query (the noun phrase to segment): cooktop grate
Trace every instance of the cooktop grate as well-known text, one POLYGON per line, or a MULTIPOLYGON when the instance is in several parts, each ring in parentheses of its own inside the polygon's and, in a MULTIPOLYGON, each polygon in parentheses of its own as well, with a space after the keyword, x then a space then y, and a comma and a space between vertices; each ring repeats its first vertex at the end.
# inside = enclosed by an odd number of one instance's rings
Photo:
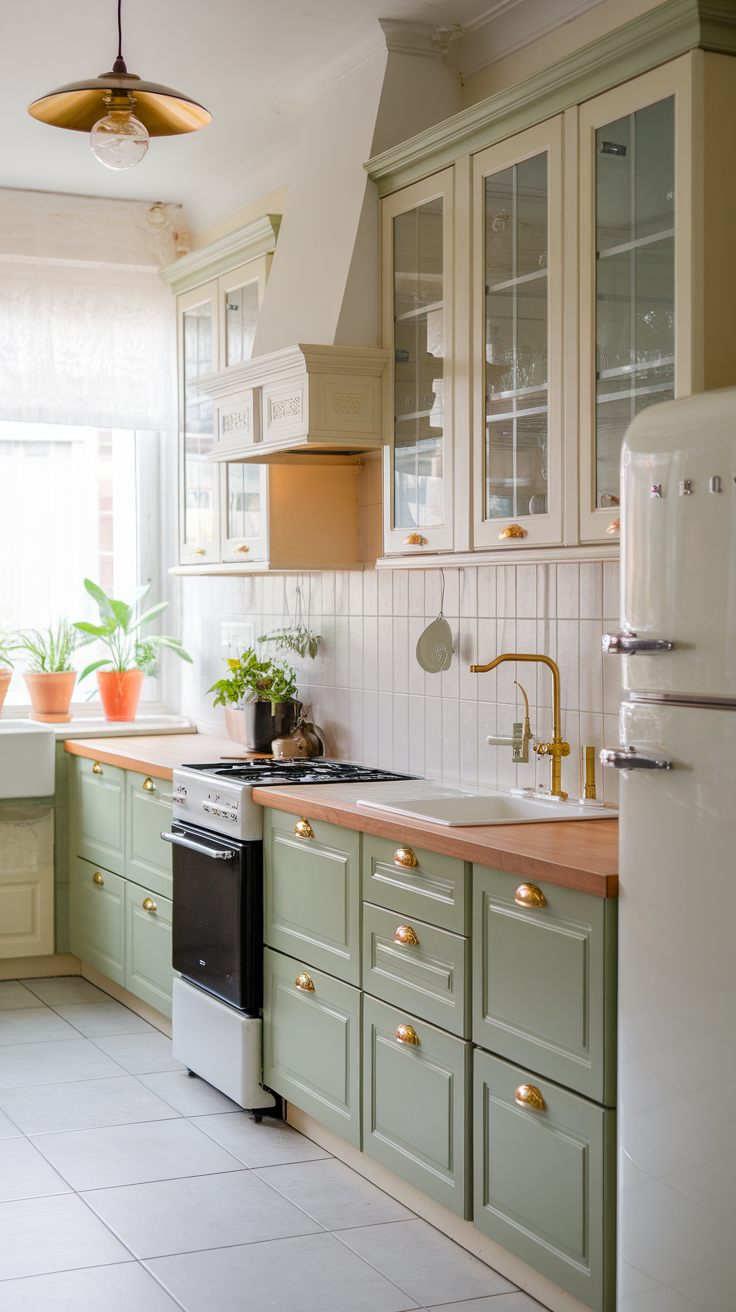
POLYGON ((357 782, 361 783, 411 779, 418 777, 339 761, 332 761, 321 758, 277 761, 259 760, 239 762, 188 765, 184 768, 225 780, 255 786, 259 785, 270 786, 289 784, 315 784, 357 782))

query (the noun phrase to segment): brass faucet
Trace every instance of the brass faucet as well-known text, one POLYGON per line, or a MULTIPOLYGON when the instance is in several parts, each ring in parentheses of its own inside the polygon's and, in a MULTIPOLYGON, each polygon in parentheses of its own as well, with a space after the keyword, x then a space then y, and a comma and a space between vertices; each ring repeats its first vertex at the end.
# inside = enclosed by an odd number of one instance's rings
POLYGON ((500 655, 486 665, 470 665, 470 673, 486 673, 506 661, 515 661, 537 662, 547 665, 551 671, 553 680, 553 738, 551 743, 535 743, 533 749, 539 756, 550 755, 552 759, 552 770, 551 795, 566 800, 567 794, 561 789, 561 758, 570 755, 570 746, 561 738, 561 712, 560 675, 558 666, 551 658, 540 654, 517 654, 512 653, 500 655))

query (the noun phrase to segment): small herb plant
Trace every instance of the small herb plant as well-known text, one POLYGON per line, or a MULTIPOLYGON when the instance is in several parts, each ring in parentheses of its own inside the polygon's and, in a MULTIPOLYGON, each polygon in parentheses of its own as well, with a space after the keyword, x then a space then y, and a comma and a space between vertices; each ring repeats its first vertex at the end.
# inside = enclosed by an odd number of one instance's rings
POLYGON ((76 622, 74 627, 87 636, 79 642, 82 647, 100 639, 108 648, 111 656, 91 663, 81 674, 80 681, 103 666, 112 666, 113 671, 122 672, 132 669, 142 669, 146 674, 156 673, 156 648, 166 647, 173 651, 182 659, 192 663, 192 659, 183 648, 180 640, 169 636, 153 635, 141 641, 138 633, 142 626, 151 622, 167 608, 168 602, 159 603, 141 614, 137 614, 140 603, 150 589, 150 582, 137 589, 133 603, 129 604, 108 597, 102 589, 88 578, 83 585, 98 605, 101 623, 97 626, 84 621, 76 622))
POLYGON ((319 647, 322 642, 322 636, 313 633, 305 625, 285 628, 275 629, 258 638, 258 642, 273 643, 277 650, 291 650, 297 654, 303 659, 308 655, 312 660, 316 657, 319 647))
POLYGON ((6 633, 0 630, 0 669, 7 668, 13 668, 14 662, 10 654, 18 649, 17 635, 14 633, 6 633))
POLYGON ((207 693, 216 693, 213 705, 239 704, 244 701, 270 701, 272 706, 292 700, 297 690, 295 671, 285 662, 279 663, 269 658, 259 662, 256 650, 249 648, 237 659, 228 658, 229 673, 226 677, 214 683, 207 693))
POLYGON ((68 619, 64 618, 58 622, 55 630, 51 628, 40 631, 34 629, 19 631, 17 648, 27 653, 28 673, 54 673, 69 672, 73 670, 72 658, 75 649, 79 644, 79 636, 74 632, 68 619))

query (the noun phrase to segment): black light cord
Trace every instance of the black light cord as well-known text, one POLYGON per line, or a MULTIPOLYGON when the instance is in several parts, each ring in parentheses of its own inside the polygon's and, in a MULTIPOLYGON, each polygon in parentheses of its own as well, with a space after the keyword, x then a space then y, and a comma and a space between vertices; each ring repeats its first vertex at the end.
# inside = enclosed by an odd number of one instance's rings
POLYGON ((119 45, 117 58, 122 60, 122 37, 121 14, 121 8, 122 0, 118 0, 117 9, 117 17, 119 45))

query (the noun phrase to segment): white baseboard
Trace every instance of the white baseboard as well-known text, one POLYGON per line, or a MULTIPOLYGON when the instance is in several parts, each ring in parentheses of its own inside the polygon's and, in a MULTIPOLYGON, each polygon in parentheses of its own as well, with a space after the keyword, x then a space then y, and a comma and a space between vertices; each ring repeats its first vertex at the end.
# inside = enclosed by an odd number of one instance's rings
POLYGON ((86 962, 81 962, 79 970, 74 973, 79 973, 90 982, 124 1005, 170 1038, 172 1034, 172 1024, 170 1019, 133 994, 104 975, 86 962))
POLYGON ((68 953, 1 959, 0 964, 0 980, 37 978, 54 976, 77 975, 81 974, 81 962, 77 957, 68 953))
POLYGON ((552 1312, 592 1312, 588 1307, 512 1254, 478 1231, 469 1221, 463 1220, 371 1158, 289 1102, 285 1104, 285 1115, 289 1124, 367 1179, 518 1286, 552 1312))

